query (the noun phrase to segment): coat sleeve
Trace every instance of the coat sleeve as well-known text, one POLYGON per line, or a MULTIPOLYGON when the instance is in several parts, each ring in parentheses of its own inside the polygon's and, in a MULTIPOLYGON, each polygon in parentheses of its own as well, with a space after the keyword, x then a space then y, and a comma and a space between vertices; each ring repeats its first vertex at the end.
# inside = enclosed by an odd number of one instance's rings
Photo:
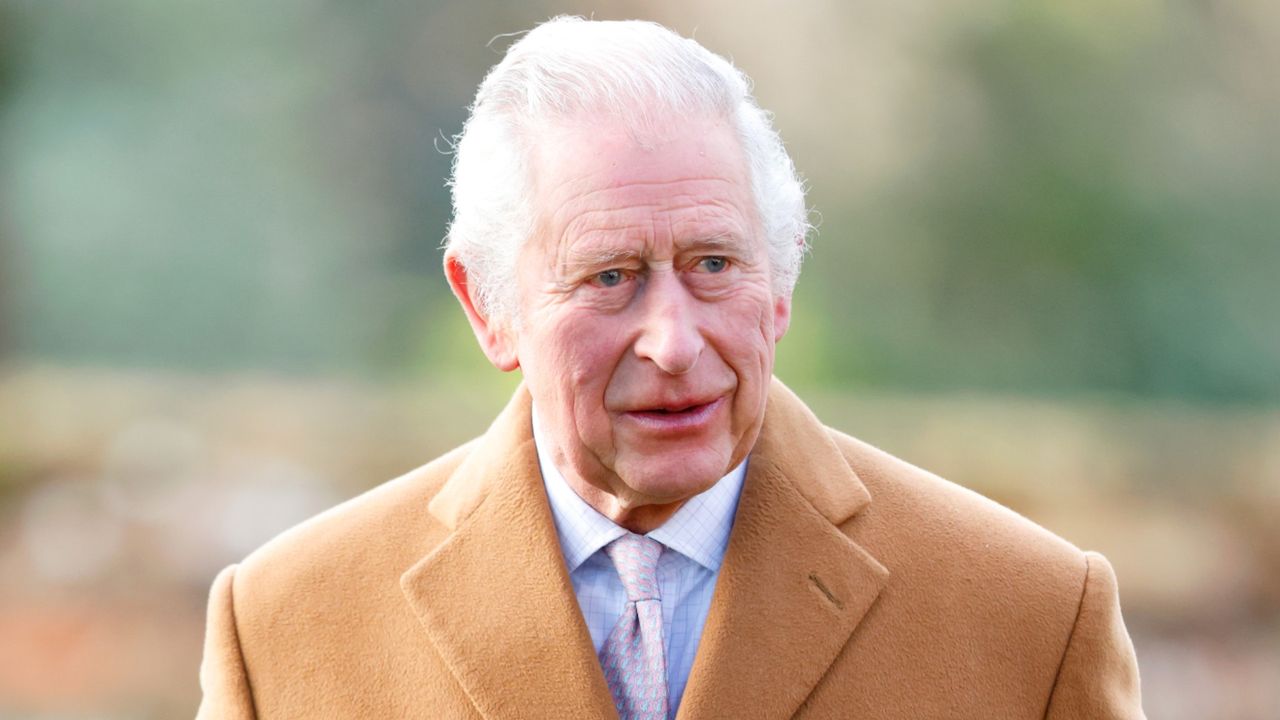
POLYGON ((203 697, 196 716, 196 720, 254 720, 256 716, 250 683, 243 658, 235 613, 233 591, 236 566, 232 565, 220 572, 212 586, 208 608, 206 634, 200 676, 203 697))
POLYGON ((1046 720, 1086 719, 1091 720, 1140 720, 1145 718, 1142 708, 1138 668, 1132 643, 1123 622, 1114 572, 1104 556, 1086 552, 1086 573, 1083 592, 1074 626, 1063 656, 1045 716, 1046 720))

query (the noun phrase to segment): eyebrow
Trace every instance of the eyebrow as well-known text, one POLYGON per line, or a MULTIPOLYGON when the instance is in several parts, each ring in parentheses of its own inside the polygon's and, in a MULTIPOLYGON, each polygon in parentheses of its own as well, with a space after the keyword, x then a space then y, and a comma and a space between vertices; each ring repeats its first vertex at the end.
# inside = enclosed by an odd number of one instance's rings
POLYGON ((573 271, 578 271, 596 268, 608 268, 634 261, 640 258, 642 254, 632 249, 612 248, 599 248, 585 251, 572 251, 566 260, 565 267, 573 271))
POLYGON ((686 252, 690 250, 709 251, 721 251, 727 254, 738 253, 748 246, 747 242, 742 238, 727 231, 714 235, 697 239, 679 247, 680 252, 686 252))
MULTIPOLYGON (((574 250, 569 253, 564 267, 574 270, 612 267, 641 259, 643 254, 631 248, 606 248, 591 248, 583 251, 574 250)), ((734 255, 740 255, 746 243, 734 234, 726 232, 690 241, 678 243, 677 252, 683 254, 691 252, 705 252, 734 255)))

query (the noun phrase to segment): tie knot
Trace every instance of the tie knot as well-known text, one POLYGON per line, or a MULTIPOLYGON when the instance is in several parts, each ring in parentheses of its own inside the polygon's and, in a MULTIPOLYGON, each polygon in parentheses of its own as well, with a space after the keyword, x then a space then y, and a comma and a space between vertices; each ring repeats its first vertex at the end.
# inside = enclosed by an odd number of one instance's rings
POLYGON ((614 564, 630 602, 659 599, 660 595, 657 577, 657 563, 663 549, 661 543, 648 537, 628 532, 605 547, 605 551, 614 564))

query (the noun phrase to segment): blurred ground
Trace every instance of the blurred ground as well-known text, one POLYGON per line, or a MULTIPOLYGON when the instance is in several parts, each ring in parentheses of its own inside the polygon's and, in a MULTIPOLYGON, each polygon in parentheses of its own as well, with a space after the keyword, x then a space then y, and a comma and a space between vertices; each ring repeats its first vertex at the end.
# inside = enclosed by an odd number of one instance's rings
MULTIPOLYGON (((469 392, 461 383, 377 386, 250 376, 190 376, 26 366, 0 375, 0 648, 0 718, 168 718, 189 716, 198 702, 197 675, 205 596, 213 574, 280 530, 317 511, 403 472, 483 430, 510 390, 499 381, 469 392)), ((1036 400, 1009 396, 837 393, 799 386, 825 421, 1001 501, 1080 545, 1106 553, 1118 572, 1126 617, 1139 654, 1148 714, 1154 718, 1264 720, 1280 702, 1280 526, 1280 412, 1210 409, 1171 403, 1036 400)))

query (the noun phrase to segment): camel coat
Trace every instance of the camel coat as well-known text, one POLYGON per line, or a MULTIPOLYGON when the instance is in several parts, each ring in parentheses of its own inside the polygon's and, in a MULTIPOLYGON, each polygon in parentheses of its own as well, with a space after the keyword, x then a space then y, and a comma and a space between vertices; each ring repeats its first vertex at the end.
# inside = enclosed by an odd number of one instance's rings
MULTIPOLYGON (((700 718, 1030 719, 1141 718, 1137 665, 1120 613, 1114 573, 1104 557, 1078 549, 1007 509, 822 425, 791 392, 775 380, 758 444, 753 451, 728 549, 679 716, 682 720, 700 718)), ((483 437, 288 531, 216 577, 212 589, 201 679, 204 695, 198 718, 217 718, 615 718, 615 711, 562 559, 531 436, 530 399, 523 387, 483 437)))

